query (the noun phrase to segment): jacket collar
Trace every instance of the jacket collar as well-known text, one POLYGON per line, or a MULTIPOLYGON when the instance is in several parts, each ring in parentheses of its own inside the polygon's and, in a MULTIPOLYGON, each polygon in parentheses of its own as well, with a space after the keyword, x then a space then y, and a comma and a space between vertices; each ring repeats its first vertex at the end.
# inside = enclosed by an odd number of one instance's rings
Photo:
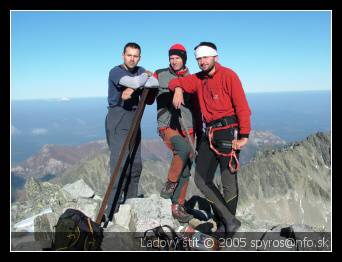
POLYGON ((207 75, 209 74, 205 73, 202 71, 198 73, 198 76, 200 76, 200 78, 212 78, 221 70, 222 66, 217 62, 215 62, 215 72, 211 75, 207 75))
POLYGON ((134 74, 139 70, 139 66, 134 67, 132 70, 130 70, 127 68, 125 68, 127 67, 123 64, 120 65, 121 69, 123 69, 125 71, 130 72, 128 73, 134 74))
POLYGON ((213 75, 211 76, 213 76, 219 72, 221 70, 222 66, 217 62, 215 64, 215 71, 213 75))
POLYGON ((177 72, 173 70, 173 69, 170 65, 169 67, 169 71, 174 75, 179 76, 177 77, 182 77, 188 74, 188 72, 189 72, 187 67, 185 67, 185 68, 178 71, 177 72))

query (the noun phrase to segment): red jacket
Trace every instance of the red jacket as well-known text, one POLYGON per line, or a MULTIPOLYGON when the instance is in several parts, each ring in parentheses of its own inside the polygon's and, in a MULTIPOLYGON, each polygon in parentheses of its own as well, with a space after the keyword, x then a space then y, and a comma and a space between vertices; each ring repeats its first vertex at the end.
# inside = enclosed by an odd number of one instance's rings
POLYGON ((206 75, 201 72, 184 77, 174 79, 169 82, 169 89, 173 92, 176 87, 181 87, 185 92, 192 93, 197 93, 198 98, 205 122, 207 123, 227 116, 236 115, 239 123, 240 131, 240 135, 243 137, 248 137, 251 129, 250 122, 250 118, 251 112, 243 89, 238 75, 230 69, 222 66, 218 63, 215 63, 215 73, 211 76, 206 75))

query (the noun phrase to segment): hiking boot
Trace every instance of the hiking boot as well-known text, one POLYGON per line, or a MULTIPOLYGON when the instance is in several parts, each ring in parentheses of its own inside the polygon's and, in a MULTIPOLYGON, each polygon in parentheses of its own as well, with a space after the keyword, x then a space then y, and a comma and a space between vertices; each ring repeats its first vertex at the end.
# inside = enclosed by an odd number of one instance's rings
POLYGON ((160 196, 163 198, 167 199, 171 198, 177 186, 177 182, 172 182, 168 180, 164 185, 161 191, 160 196))
POLYGON ((193 217, 192 215, 187 213, 182 205, 175 203, 177 204, 172 204, 172 214, 173 218, 177 219, 178 221, 182 223, 186 223, 190 221, 193 217))

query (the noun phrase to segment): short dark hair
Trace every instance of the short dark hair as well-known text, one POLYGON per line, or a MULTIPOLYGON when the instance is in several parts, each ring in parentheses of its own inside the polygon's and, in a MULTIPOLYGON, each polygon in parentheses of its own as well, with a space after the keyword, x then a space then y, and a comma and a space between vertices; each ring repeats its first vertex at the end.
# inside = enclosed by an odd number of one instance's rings
POLYGON ((138 44, 133 42, 128 42, 130 43, 127 43, 124 47, 123 53, 125 53, 127 47, 132 47, 130 48, 138 49, 139 51, 139 53, 141 53, 141 49, 139 45, 138 44))
POLYGON ((201 43, 197 45, 194 49, 195 51, 198 47, 203 46, 207 46, 212 48, 216 50, 217 52, 217 48, 215 44, 211 42, 201 42, 201 43))

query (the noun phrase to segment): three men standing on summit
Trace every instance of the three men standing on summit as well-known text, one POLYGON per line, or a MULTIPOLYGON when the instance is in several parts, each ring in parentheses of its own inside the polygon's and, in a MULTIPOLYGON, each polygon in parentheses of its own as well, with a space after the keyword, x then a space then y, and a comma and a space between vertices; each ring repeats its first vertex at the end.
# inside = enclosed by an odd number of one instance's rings
MULTIPOLYGON (((238 202, 238 185, 237 172, 239 168, 239 152, 247 144, 251 128, 250 119, 251 112, 241 83, 236 73, 218 63, 218 54, 216 45, 210 42, 202 42, 195 47, 195 57, 201 71, 195 74, 189 74, 185 65, 186 61, 186 50, 182 45, 178 44, 172 46, 169 51, 169 58, 170 66, 165 69, 157 70, 154 75, 142 68, 137 66, 140 58, 140 47, 134 43, 130 43, 125 46, 123 56, 124 64, 111 69, 109 80, 108 97, 109 109, 106 120, 106 127, 107 141, 111 152, 110 163, 110 169, 111 175, 116 162, 122 142, 129 129, 141 91, 140 87, 149 87, 158 85, 158 91, 151 92, 146 102, 152 104, 157 95, 158 125, 160 134, 165 144, 173 151, 174 155, 169 172, 168 179, 162 190, 162 195, 172 198, 173 206, 172 212, 175 218, 187 220, 191 218, 182 207, 183 206, 188 178, 184 174, 190 174, 191 162, 191 155, 185 137, 187 133, 194 143, 194 132, 200 141, 197 141, 198 154, 195 160, 196 164, 194 181, 197 187, 212 204, 215 210, 224 226, 223 231, 228 235, 237 231, 241 224, 235 216, 238 202), (191 125, 182 130, 177 119, 183 115, 184 108, 188 108, 191 116, 191 125), (213 182, 215 172, 219 164, 223 189, 223 196, 213 182), (160 127, 162 115, 167 113, 176 120, 175 124, 168 123, 160 127), (201 135, 202 127, 202 118, 205 124, 204 135, 201 135), (184 160, 182 156, 182 151, 186 152, 184 160), (180 58, 179 63, 172 62, 180 58), (196 116, 200 108, 200 117, 196 116), (175 168, 179 166, 179 171, 175 172, 175 168), (179 192, 174 196, 177 187, 179 192)), ((129 172, 125 175, 130 181, 124 198, 137 197, 137 189, 142 168, 140 148, 141 133, 139 129, 134 151, 131 157, 129 172)))

